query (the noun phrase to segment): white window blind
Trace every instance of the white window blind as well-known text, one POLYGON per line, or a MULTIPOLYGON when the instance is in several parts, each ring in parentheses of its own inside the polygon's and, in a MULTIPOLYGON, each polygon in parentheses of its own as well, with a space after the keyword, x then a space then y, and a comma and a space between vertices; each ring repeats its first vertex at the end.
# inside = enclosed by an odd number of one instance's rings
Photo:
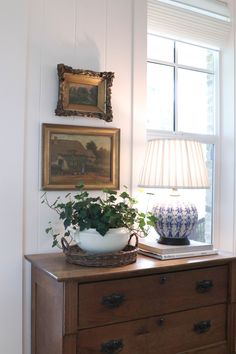
POLYGON ((148 32, 155 34, 173 37, 177 39, 191 41, 201 44, 213 46, 219 48, 223 47, 231 28, 230 10, 229 1, 225 2, 216 0, 148 0, 148 32))

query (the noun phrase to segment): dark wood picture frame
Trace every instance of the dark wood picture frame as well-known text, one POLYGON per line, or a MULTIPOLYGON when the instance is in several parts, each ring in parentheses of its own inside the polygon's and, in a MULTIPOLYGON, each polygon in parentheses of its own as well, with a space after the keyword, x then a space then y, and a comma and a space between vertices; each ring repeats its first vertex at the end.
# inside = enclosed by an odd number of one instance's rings
POLYGON ((108 122, 112 121, 111 90, 114 76, 114 72, 97 72, 89 70, 75 69, 72 68, 63 64, 58 64, 57 69, 59 81, 59 86, 57 108, 56 106, 55 114, 59 116, 81 116, 92 117, 102 119, 108 122))
POLYGON ((84 184, 84 188, 90 190, 100 190, 106 188, 119 189, 119 161, 120 139, 120 129, 116 128, 101 128, 78 126, 69 125, 49 124, 45 123, 42 125, 43 135, 43 145, 42 188, 45 190, 72 190, 76 189, 76 185, 84 184))

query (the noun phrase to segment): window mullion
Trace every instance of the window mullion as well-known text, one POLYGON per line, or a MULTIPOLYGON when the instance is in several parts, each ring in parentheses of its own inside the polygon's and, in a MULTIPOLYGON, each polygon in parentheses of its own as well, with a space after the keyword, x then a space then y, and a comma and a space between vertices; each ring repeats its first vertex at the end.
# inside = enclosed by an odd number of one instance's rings
POLYGON ((174 42, 174 74, 173 72, 174 78, 173 76, 174 83, 173 88, 174 86, 174 100, 173 105, 174 103, 173 112, 174 112, 173 117, 173 132, 179 131, 178 130, 178 94, 177 90, 178 76, 177 68, 176 64, 178 63, 178 53, 177 49, 176 42, 174 42))

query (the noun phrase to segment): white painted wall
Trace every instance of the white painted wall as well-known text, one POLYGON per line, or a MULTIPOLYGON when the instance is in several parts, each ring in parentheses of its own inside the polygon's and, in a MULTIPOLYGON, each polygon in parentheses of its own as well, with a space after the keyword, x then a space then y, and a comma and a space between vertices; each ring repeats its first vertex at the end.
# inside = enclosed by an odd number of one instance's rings
POLYGON ((22 242, 23 189, 24 135, 25 103, 26 46, 27 31, 26 0, 2 0, 0 3, 0 54, 1 79, 0 92, 0 117, 1 122, 0 135, 1 152, 0 157, 0 182, 0 192, 1 206, 0 205, 1 230, 0 283, 1 283, 0 300, 0 353, 7 354, 16 354, 21 353, 22 343, 22 242))

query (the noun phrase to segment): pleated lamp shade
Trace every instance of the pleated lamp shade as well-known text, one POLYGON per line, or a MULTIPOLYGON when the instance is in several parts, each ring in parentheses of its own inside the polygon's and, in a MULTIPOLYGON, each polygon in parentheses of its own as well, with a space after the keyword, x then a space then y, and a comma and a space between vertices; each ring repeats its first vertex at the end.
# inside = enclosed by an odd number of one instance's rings
POLYGON ((141 173, 139 183, 139 187, 160 188, 207 188, 209 187, 207 170, 203 154, 201 143, 192 140, 178 139, 156 139, 148 142, 146 152, 144 164, 141 173))
POLYGON ((140 177, 139 186, 153 188, 172 188, 172 199, 165 202, 157 203, 153 208, 153 213, 157 218, 155 228, 159 236, 158 242, 169 245, 186 245, 190 244, 189 237, 196 227, 198 220, 198 212, 196 206, 192 203, 181 200, 180 196, 176 192, 178 188, 209 188, 208 177, 201 144, 197 141, 181 139, 159 139, 148 141, 147 148, 143 168, 140 177))

